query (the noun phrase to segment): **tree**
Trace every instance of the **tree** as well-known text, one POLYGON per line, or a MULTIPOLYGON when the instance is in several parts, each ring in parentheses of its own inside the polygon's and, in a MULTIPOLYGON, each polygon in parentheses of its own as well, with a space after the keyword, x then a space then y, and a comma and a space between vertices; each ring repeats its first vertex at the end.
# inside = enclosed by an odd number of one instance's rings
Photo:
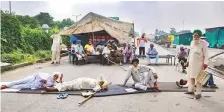
POLYGON ((158 35, 159 31, 157 28, 155 31, 155 35, 158 35))
POLYGON ((46 24, 50 26, 51 27, 54 25, 53 18, 49 13, 41 12, 39 12, 41 13, 35 16, 34 17, 39 21, 41 26, 44 24, 46 24))
POLYGON ((57 26, 61 29, 65 28, 63 27, 68 27, 74 24, 75 22, 69 18, 65 19, 63 19, 60 23, 59 21, 55 22, 57 26))
POLYGON ((174 28, 170 28, 170 34, 176 34, 176 29, 174 28))
POLYGON ((21 30, 22 30, 21 28, 22 26, 20 22, 16 17, 16 16, 12 14, 12 15, 6 12, 1 11, 1 53, 5 52, 6 53, 7 53, 13 50, 17 49, 17 47, 20 43, 21 37, 20 39, 21 35, 21 30))
POLYGON ((25 16, 17 15, 16 16, 20 22, 21 22, 23 26, 29 26, 31 28, 38 28, 40 25, 40 23, 36 18, 28 16, 28 15, 25 16))

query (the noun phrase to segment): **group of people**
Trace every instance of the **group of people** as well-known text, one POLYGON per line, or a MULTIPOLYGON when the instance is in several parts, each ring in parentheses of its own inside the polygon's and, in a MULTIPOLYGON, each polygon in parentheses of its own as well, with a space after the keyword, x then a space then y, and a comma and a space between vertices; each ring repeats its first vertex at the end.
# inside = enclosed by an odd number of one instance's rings
MULTIPOLYGON (((47 73, 36 73, 31 76, 29 76, 19 80, 10 82, 10 83, 3 85, 1 85, 1 89, 11 88, 18 89, 41 89, 41 88, 47 91, 58 91, 75 90, 90 89, 96 92, 103 90, 106 90, 109 84, 102 76, 101 74, 97 79, 87 78, 86 77, 78 78, 74 79, 70 81, 63 81, 63 74, 59 72, 55 72, 51 75, 47 73)), ((129 67, 127 75, 123 83, 124 84, 118 84, 121 86, 125 86, 131 76, 134 82, 133 86, 138 89, 146 90, 148 88, 158 89, 157 80, 158 77, 156 72, 154 68, 152 67, 147 66, 143 65, 137 65, 139 64, 139 60, 137 59, 133 59, 132 62, 132 66, 129 67)))
MULTIPOLYGON (((200 30, 195 30, 193 33, 193 39, 190 46, 189 51, 180 46, 180 51, 178 54, 178 58, 183 68, 184 72, 186 72, 185 69, 188 68, 187 73, 187 80, 182 80, 177 84, 183 85, 187 84, 188 88, 188 92, 185 94, 194 94, 196 99, 201 99, 201 92, 202 84, 196 80, 197 75, 202 71, 200 70, 206 69, 208 65, 208 43, 201 39, 202 33, 200 30)), ((25 78, 21 80, 11 82, 11 83, 1 86, 1 89, 10 88, 35 88, 33 89, 43 88, 47 91, 56 91, 54 90, 61 91, 70 90, 89 89, 93 89, 94 91, 98 91, 107 86, 106 81, 101 78, 99 80, 87 78, 81 78, 75 79, 71 81, 62 82, 63 75, 57 72, 52 75, 45 73, 37 73, 31 76, 25 78), (55 85, 55 81, 56 83, 59 78, 59 84, 55 85)), ((139 59, 133 59, 133 50, 131 45, 123 44, 120 54, 124 56, 123 61, 125 64, 129 58, 130 62, 131 60, 132 66, 128 69, 128 73, 126 78, 121 86, 125 86, 128 79, 132 76, 134 83, 134 87, 145 90, 149 87, 156 88, 158 89, 157 80, 158 76, 153 67, 143 65, 139 65, 139 59), (143 73, 148 72, 147 75, 143 73)), ((114 41, 109 41, 106 47, 101 46, 94 47, 91 41, 83 48, 81 44, 81 40, 73 43, 72 48, 74 52, 77 56, 79 60, 85 58, 87 55, 98 54, 97 52, 101 53, 105 57, 109 58, 115 55, 119 55, 119 53, 113 51, 119 51, 119 46, 118 48, 114 41)), ((60 55, 58 58, 58 52, 60 52, 60 44, 61 42, 60 35, 52 36, 53 40, 52 51, 52 64, 54 63, 56 58, 56 63, 60 63, 60 55)), ((158 59, 158 53, 153 44, 151 44, 149 49, 146 55, 148 64, 150 64, 150 59, 155 58, 157 65, 158 59)), ((145 39, 145 35, 144 33, 140 39, 139 38, 140 53, 144 55, 145 43, 147 40, 145 39)), ((213 83, 214 85, 214 80, 209 80, 208 83, 213 83)))
POLYGON ((94 46, 91 40, 90 42, 89 40, 88 45, 87 43, 83 49, 83 46, 81 44, 81 40, 79 40, 74 42, 73 43, 71 46, 71 54, 76 54, 76 55, 78 58, 78 60, 83 60, 83 59, 87 61, 87 56, 94 55, 101 55, 106 59, 115 60, 112 58, 117 57, 118 57, 121 64, 121 61, 123 61, 123 63, 127 63, 127 60, 130 60, 130 62, 133 58, 133 50, 131 45, 129 44, 124 43, 123 46, 120 46, 116 45, 115 41, 111 40, 113 41, 109 40, 105 46, 99 43, 98 45, 94 46), (123 60, 121 59, 123 56, 123 60))
MULTIPOLYGON (((147 63, 149 66, 151 63, 150 59, 151 61, 151 59, 155 59, 155 65, 158 65, 158 61, 159 57, 158 52, 154 46, 154 44, 150 44, 150 49, 149 47, 146 53, 147 63)), ((144 32, 141 37, 137 39, 137 45, 139 48, 139 56, 145 56, 145 46, 147 42, 146 34, 144 32)))

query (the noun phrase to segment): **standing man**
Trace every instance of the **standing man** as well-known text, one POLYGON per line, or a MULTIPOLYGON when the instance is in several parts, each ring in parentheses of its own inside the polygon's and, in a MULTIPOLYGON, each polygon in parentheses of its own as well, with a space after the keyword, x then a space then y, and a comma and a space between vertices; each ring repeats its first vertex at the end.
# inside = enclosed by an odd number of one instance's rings
POLYGON ((188 88, 188 92, 186 94, 195 94, 195 98, 198 99, 202 98, 201 97, 201 92, 202 84, 197 81, 196 78, 198 74, 199 74, 202 69, 206 69, 207 67, 208 59, 208 55, 207 51, 208 49, 206 44, 207 44, 204 40, 200 39, 202 32, 199 30, 194 30, 193 34, 194 38, 192 42, 191 43, 190 48, 190 52, 188 58, 188 70, 187 75, 189 84, 188 88), (194 93, 194 92, 196 88, 196 92, 194 93))
POLYGON ((156 73, 154 68, 152 67, 147 66, 143 65, 137 65, 139 64, 139 60, 137 59, 133 59, 132 62, 132 66, 129 67, 127 76, 126 77, 123 84, 120 86, 125 86, 130 77, 132 76, 132 80, 133 78, 135 88, 142 89, 142 90, 146 90, 148 88, 153 88, 158 90, 157 79, 158 78, 157 73, 156 73), (146 72, 147 72, 147 74, 143 74, 146 72))
POLYGON ((144 56, 145 54, 145 44, 147 41, 147 39, 145 37, 145 33, 143 33, 140 39, 139 37, 137 40, 137 46, 139 46, 139 55, 140 55, 144 56))
POLYGON ((54 64, 56 61, 56 64, 59 64, 60 62, 60 54, 62 41, 61 37, 58 32, 57 30, 56 34, 52 35, 51 38, 53 39, 52 48, 51 46, 52 54, 52 63, 50 64, 54 64))

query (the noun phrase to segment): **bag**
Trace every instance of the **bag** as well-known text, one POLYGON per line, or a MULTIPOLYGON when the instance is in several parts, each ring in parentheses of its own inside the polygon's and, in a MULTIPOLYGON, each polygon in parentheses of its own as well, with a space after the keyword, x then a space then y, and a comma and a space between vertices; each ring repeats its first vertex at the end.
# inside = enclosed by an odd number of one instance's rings
POLYGON ((197 74, 196 81, 202 84, 203 85, 210 79, 210 75, 209 74, 205 72, 206 71, 202 69, 198 75, 197 74))

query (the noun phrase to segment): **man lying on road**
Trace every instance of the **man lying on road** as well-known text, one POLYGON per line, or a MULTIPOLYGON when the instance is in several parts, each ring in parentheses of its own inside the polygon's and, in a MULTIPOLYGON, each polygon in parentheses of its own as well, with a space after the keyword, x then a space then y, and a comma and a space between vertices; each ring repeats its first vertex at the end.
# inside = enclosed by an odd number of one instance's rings
POLYGON ((128 73, 126 78, 124 82, 121 86, 125 86, 127 82, 131 76, 135 83, 134 84, 135 88, 142 89, 142 90, 146 90, 148 88, 153 88, 158 90, 157 79, 158 78, 157 73, 156 73, 154 68, 149 66, 141 65, 137 65, 139 64, 139 60, 137 59, 133 59, 132 62, 132 66, 128 69, 128 73), (143 74, 146 72, 147 72, 147 74, 143 74))
POLYGON ((47 73, 43 73, 39 72, 40 73, 36 73, 31 76, 28 76, 24 78, 19 80, 13 81, 5 85, 3 85, 2 84, 1 89, 11 88, 16 89, 39 89, 44 87, 45 86, 53 86, 56 81, 57 81, 58 77, 59 77, 61 83, 63 76, 64 75, 59 72, 55 72, 51 75, 47 73))
POLYGON ((82 77, 84 78, 78 78, 70 81, 66 81, 61 83, 56 84, 54 87, 44 87, 44 88, 47 92, 52 91, 61 91, 72 90, 76 90, 91 89, 96 92, 101 90, 103 89, 107 89, 108 84, 106 80, 103 80, 102 75, 101 77, 97 79, 88 78, 82 77))

